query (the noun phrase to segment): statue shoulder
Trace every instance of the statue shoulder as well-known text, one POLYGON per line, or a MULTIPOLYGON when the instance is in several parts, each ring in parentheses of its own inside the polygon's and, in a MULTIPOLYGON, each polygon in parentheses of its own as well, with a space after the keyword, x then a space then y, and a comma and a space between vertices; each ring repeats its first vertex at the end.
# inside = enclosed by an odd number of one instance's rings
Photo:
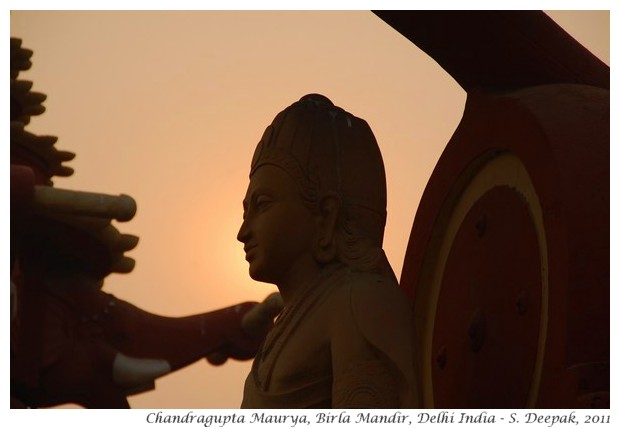
POLYGON ((354 272, 349 272, 343 282, 330 294, 329 298, 325 304, 329 307, 330 318, 334 319, 330 325, 332 332, 335 336, 341 336, 360 335, 373 346, 381 350, 390 349, 402 349, 404 341, 409 342, 413 337, 413 319, 411 307, 407 297, 396 282, 384 276, 372 273, 354 272))
MULTIPOLYGON (((375 346, 381 349, 380 345, 387 342, 399 343, 405 337, 411 338, 413 326, 412 309, 407 297, 398 284, 390 279, 380 275, 361 273, 353 273, 350 282, 350 302, 351 314, 364 337, 375 346)), ((402 348, 402 343, 398 346, 402 348)))
POLYGON ((415 360, 413 346, 413 319, 411 307, 407 298, 396 282, 381 275, 351 272, 338 292, 338 296, 336 300, 342 308, 337 315, 337 323, 333 323, 332 352, 335 379, 334 384, 340 406, 366 406, 391 408, 404 406, 411 407, 418 403, 417 398, 414 365, 415 360), (367 394, 363 395, 359 392, 373 392, 372 399, 366 398, 367 394), (387 397, 385 405, 376 398, 387 397))

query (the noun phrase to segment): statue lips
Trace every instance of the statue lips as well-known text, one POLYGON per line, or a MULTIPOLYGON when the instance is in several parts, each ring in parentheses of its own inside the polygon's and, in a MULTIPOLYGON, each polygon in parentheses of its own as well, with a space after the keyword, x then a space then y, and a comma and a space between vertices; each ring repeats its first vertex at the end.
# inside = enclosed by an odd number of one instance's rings
POLYGON ((245 245, 244 247, 244 251, 246 255, 245 260, 246 258, 246 261, 250 262, 251 256, 250 252, 255 248, 258 246, 256 244, 252 244, 250 245, 245 245))

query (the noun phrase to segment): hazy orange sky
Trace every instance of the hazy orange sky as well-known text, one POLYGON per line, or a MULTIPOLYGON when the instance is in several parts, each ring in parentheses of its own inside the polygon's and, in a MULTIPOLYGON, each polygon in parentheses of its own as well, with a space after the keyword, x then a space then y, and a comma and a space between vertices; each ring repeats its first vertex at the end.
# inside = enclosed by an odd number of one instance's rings
MULTIPOLYGON (((58 149, 76 152, 73 177, 54 180, 57 187, 133 196, 139 205, 135 219, 117 226, 121 232, 140 236, 140 244, 127 254, 138 261, 132 274, 108 276, 103 289, 146 310, 167 316, 180 316, 212 310, 247 300, 261 300, 276 288, 250 280, 241 244, 236 241, 252 153, 264 130, 278 112, 307 93, 318 92, 370 124, 382 149, 388 181, 388 220, 384 247, 395 271, 399 276, 418 201, 435 164, 461 117, 466 93, 433 60, 369 11, 238 11, 146 12, 84 11, 12 11, 9 32, 34 52, 32 69, 19 77, 34 82, 33 90, 47 94, 46 111, 26 128, 32 132, 59 136, 58 149)), ((238 408, 250 362, 230 362, 219 368, 202 361, 157 381, 156 390, 129 398, 133 408, 238 408)), ((549 12, 550 16, 601 59, 609 65, 609 11, 549 12)))

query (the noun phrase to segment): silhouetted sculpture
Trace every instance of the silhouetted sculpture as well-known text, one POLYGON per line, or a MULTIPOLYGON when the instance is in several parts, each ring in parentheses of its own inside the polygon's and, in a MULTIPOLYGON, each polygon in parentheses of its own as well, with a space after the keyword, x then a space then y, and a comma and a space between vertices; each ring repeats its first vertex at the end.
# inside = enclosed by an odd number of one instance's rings
POLYGON ((413 305, 417 350, 421 371, 420 393, 423 407, 450 408, 609 408, 610 384, 610 264, 610 157, 610 69, 541 11, 379 11, 375 13, 440 64, 468 93, 463 117, 434 169, 416 213, 400 283, 413 305))
POLYGON ((133 270, 135 261, 123 254, 137 246, 138 237, 120 233, 110 222, 131 220, 136 213, 136 203, 131 197, 72 191, 53 187, 52 176, 70 176, 74 170, 62 164, 74 158, 74 154, 55 149, 56 137, 35 135, 24 130, 31 116, 43 113, 44 94, 31 92, 32 82, 17 80, 20 71, 30 68, 32 51, 22 48, 20 40, 11 38, 11 402, 11 407, 41 407, 72 403, 91 408, 128 408, 127 395, 153 388, 156 378, 206 357, 213 364, 221 364, 228 358, 251 359, 280 308, 277 296, 271 296, 261 305, 248 302, 206 313, 185 317, 164 317, 149 313, 102 290, 105 277, 111 273, 127 273, 133 270))
POLYGON ((311 93, 282 111, 267 128, 255 151, 251 166, 250 182, 244 202, 244 219, 237 237, 243 243, 250 275, 255 280, 276 284, 286 305, 258 352, 246 381, 242 408, 393 408, 417 406, 412 339, 411 312, 382 248, 386 211, 386 187, 383 163, 374 135, 366 122, 335 106, 324 96, 311 93))

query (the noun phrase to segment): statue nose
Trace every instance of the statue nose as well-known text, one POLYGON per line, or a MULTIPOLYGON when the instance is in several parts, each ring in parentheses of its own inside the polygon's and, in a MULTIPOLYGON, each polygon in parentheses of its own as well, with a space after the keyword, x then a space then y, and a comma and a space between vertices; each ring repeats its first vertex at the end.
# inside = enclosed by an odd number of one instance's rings
POLYGON ((249 228, 248 228, 246 219, 244 219, 241 225, 237 235, 237 240, 242 243, 246 243, 250 235, 249 228))

